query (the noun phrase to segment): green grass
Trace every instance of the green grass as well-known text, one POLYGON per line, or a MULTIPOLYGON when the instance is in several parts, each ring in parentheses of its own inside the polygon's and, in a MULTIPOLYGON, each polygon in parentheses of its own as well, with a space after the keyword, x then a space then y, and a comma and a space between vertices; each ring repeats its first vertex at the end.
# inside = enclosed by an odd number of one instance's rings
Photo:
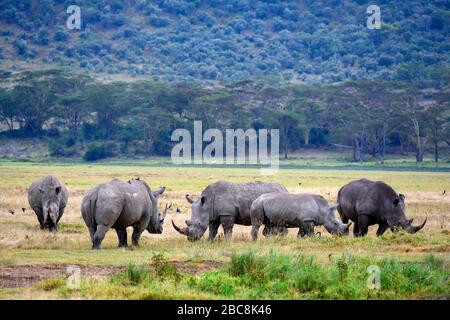
MULTIPOLYGON (((34 287, 48 291, 55 291, 58 296, 67 298, 75 295, 82 298, 110 298, 113 291, 113 298, 127 298, 148 299, 171 298, 248 299, 449 299, 449 272, 448 265, 443 259, 430 255, 416 262, 400 262, 394 259, 385 259, 373 260, 352 255, 344 255, 331 260, 325 264, 317 262, 314 256, 301 254, 289 255, 271 252, 263 255, 248 251, 232 255, 229 262, 217 271, 206 272, 200 275, 181 274, 173 264, 169 273, 160 273, 157 265, 145 266, 129 265, 125 271, 103 282, 88 280, 83 280, 80 290, 73 292, 63 286, 60 279, 45 280, 34 287), (367 281, 369 276, 368 267, 375 265, 380 269, 380 289, 368 288, 367 281)), ((166 265, 171 265, 160 256, 155 259, 166 265)))

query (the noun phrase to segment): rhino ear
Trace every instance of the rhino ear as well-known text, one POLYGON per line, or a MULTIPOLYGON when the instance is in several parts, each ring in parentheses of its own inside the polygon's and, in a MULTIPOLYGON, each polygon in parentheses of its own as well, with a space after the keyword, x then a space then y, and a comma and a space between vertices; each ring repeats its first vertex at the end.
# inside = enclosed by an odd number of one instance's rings
POLYGON ((161 187, 161 188, 157 190, 154 192, 153 193, 153 194, 155 197, 156 198, 160 196, 160 195, 164 193, 165 189, 165 187, 161 187))
POLYGON ((204 203, 205 203, 207 199, 206 196, 202 196, 201 199, 201 204, 204 205, 204 203))
POLYGON ((399 198, 398 198, 394 199, 393 205, 394 204, 396 207, 398 205, 400 201, 399 198))
POLYGON ((58 195, 61 191, 61 186, 59 186, 55 188, 56 195, 57 193, 58 195))

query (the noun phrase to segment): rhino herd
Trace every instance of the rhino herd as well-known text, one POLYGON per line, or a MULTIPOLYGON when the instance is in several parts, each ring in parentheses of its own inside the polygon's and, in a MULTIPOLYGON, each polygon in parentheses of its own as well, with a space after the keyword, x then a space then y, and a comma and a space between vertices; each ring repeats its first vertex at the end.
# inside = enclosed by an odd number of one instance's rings
MULTIPOLYGON (((298 237, 315 236, 314 227, 323 225, 329 233, 340 236, 348 235, 350 224, 354 222, 353 233, 355 237, 366 236, 369 226, 378 224, 377 236, 381 236, 388 228, 394 231, 401 228, 410 233, 415 233, 424 227, 427 219, 420 225, 414 227, 411 219, 407 219, 405 213, 405 195, 395 193, 393 188, 381 181, 374 182, 366 179, 361 179, 350 182, 339 190, 336 204, 329 205, 323 196, 312 194, 290 194, 285 187, 277 183, 252 182, 248 183, 238 183, 219 181, 209 185, 204 189, 197 200, 186 194, 186 200, 191 204, 191 218, 185 221, 186 226, 180 228, 172 221, 173 227, 190 241, 198 241, 209 228, 209 240, 214 240, 221 224, 226 238, 231 238, 234 224, 252 226, 251 235, 253 240, 257 239, 260 227, 264 225, 262 234, 266 236, 287 234, 289 228, 298 228, 298 237), (338 212, 340 219, 336 217, 334 210, 338 212)), ((133 227, 132 244, 138 247, 140 236, 145 230, 153 234, 161 234, 168 207, 161 212, 158 206, 158 200, 165 190, 164 186, 154 192, 146 182, 137 178, 126 182, 115 179, 108 183, 98 185, 86 193, 81 203, 81 214, 90 234, 93 249, 99 249, 107 231, 112 228, 116 230, 120 247, 127 247, 127 227, 133 227)), ((46 176, 32 184, 28 191, 28 202, 36 215, 41 228, 56 231, 68 201, 68 190, 55 176, 46 176)))

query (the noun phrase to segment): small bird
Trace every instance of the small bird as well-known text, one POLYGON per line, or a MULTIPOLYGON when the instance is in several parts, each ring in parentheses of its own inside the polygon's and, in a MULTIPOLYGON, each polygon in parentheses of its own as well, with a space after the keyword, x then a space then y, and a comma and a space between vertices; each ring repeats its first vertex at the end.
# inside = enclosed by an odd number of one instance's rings
POLYGON ((13 216, 15 213, 15 211, 11 209, 8 209, 9 213, 11 213, 13 216))
POLYGON ((303 183, 299 182, 298 185, 301 186, 301 184, 303 183))

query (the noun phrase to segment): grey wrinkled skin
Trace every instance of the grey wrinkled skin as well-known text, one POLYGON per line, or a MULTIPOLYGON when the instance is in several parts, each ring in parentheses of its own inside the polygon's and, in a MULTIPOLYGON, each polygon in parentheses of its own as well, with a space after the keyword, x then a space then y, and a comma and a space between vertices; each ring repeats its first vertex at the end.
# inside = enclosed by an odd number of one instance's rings
POLYGON ((68 192, 66 186, 54 176, 50 175, 42 178, 31 185, 28 190, 28 201, 30 206, 37 216, 41 229, 46 229, 52 231, 57 231, 57 225, 63 214, 68 201, 68 192))
POLYGON ((354 237, 365 236, 368 231, 368 227, 372 225, 378 224, 377 236, 381 236, 389 227, 393 231, 401 228, 410 233, 415 233, 424 227, 427 219, 419 226, 412 226, 412 219, 408 220, 405 215, 405 204, 404 202, 405 196, 401 194, 397 194, 392 187, 381 181, 374 182, 366 179, 362 179, 351 182, 344 186, 339 190, 337 199, 338 205, 337 209, 344 224, 350 220, 355 223, 353 230, 354 237))
POLYGON ((99 249, 107 231, 111 228, 116 229, 119 241, 119 247, 127 247, 127 227, 133 226, 132 242, 134 246, 138 246, 141 234, 146 230, 150 233, 160 234, 163 230, 163 223, 167 211, 167 207, 162 215, 157 205, 158 197, 165 191, 164 187, 154 192, 153 193, 147 183, 139 179, 135 179, 125 182, 116 179, 108 183, 99 185, 90 190, 83 198, 81 206, 81 212, 84 220, 89 230, 93 249, 99 249))
MULTIPOLYGON (((339 235, 343 235, 348 233, 349 224, 344 224, 335 217, 334 212, 337 206, 329 206, 327 202, 322 196, 310 194, 294 194, 274 192, 274 193, 263 194, 254 201, 251 207, 251 215, 252 229, 251 233, 253 241, 257 239, 259 229, 262 225, 281 228, 299 228, 298 236, 301 237, 314 235, 314 226, 324 225, 325 229, 332 234, 339 235)), ((263 235, 268 236, 266 235, 263 230, 263 235)))
MULTIPOLYGON (((191 204, 191 216, 190 220, 186 220, 186 227, 180 228, 172 222, 175 229, 180 233, 187 236, 189 241, 195 241, 200 239, 209 226, 209 240, 213 240, 217 234, 219 226, 222 225, 226 239, 231 237, 234 224, 244 225, 248 226, 251 225, 250 210, 251 205, 256 198, 263 194, 271 192, 287 192, 286 188, 277 183, 265 183, 261 182, 243 183, 235 183, 224 181, 219 181, 206 187, 203 191, 199 199, 194 201, 186 194, 186 198, 191 204)), ((275 230, 268 228, 265 233, 271 233, 278 232, 285 233, 287 230, 275 230)))

